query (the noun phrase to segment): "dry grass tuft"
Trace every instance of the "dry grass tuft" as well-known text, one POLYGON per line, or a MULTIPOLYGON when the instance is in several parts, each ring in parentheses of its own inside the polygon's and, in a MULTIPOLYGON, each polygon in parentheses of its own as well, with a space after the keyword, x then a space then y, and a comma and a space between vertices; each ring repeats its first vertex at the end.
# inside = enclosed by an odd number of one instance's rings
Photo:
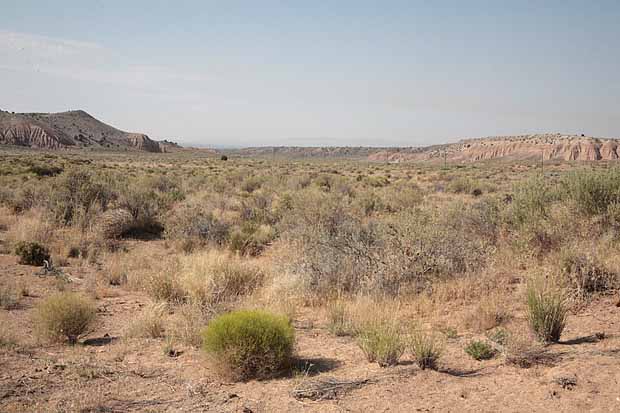
POLYGON ((437 370, 437 363, 444 349, 444 344, 441 338, 437 335, 435 333, 422 331, 421 329, 415 329, 411 336, 409 345, 411 352, 415 358, 418 365, 422 370, 429 368, 429 369, 437 370))
POLYGON ((265 276, 261 269, 237 256, 217 251, 212 251, 205 253, 199 253, 181 257, 179 283, 189 300, 207 308, 209 308, 234 301, 253 292, 263 284, 265 276))
POLYGON ((529 281, 527 287, 527 313, 530 326, 540 341, 547 343, 559 341, 561 335, 566 323, 568 312, 566 297, 565 293, 561 289, 554 285, 553 281, 537 278, 529 281))
POLYGON ((96 316, 96 306, 89 300, 82 296, 75 293, 63 292, 54 295, 44 300, 37 308, 35 314, 35 330, 41 336, 56 340, 66 339, 71 344, 75 344, 81 335, 87 332, 95 320, 96 316))
POLYGON ((165 321, 168 309, 166 303, 152 303, 147 305, 128 328, 126 334, 128 337, 147 338, 159 338, 164 337, 166 330, 165 325, 165 321))

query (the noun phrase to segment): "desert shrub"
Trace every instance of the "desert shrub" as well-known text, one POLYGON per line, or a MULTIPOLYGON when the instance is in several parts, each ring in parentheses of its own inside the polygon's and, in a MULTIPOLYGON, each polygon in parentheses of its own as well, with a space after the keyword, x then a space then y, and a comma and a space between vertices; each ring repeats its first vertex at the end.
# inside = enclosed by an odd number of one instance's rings
POLYGON ((369 362, 376 362, 382 367, 384 367, 396 365, 404 352, 406 347, 406 342, 404 337, 400 330, 399 324, 391 320, 377 320, 360 326, 357 336, 357 343, 369 362))
POLYGON ((242 255, 257 256, 261 254, 265 249, 276 237, 276 233, 274 229, 267 225, 257 225, 247 222, 239 228, 231 232, 229 238, 229 245, 231 250, 239 253, 242 255))
POLYGON ((42 266, 46 260, 49 260, 50 258, 49 250, 40 244, 36 242, 19 242, 16 246, 15 250, 15 254, 19 257, 19 263, 25 265, 42 266))
POLYGON ((466 325, 476 331, 481 332, 489 330, 501 325, 510 319, 510 315, 506 306, 506 301, 505 297, 495 296, 488 296, 483 299, 469 315, 466 321, 466 325))
POLYGON ((18 289, 13 285, 0 285, 0 308, 7 310, 15 309, 18 305, 20 300, 20 295, 18 289))
POLYGON ((263 185, 264 181, 264 179, 260 177, 252 176, 253 177, 248 177, 244 180, 243 181, 240 186, 241 190, 247 192, 247 193, 251 193, 259 189, 263 185))
POLYGON ((455 203, 448 208, 448 212, 451 217, 452 226, 464 232, 472 233, 478 236, 490 245, 496 245, 502 221, 501 209, 499 203, 496 199, 486 198, 472 204, 455 203))
POLYGON ((387 186, 390 182, 388 178, 384 176, 371 176, 364 179, 364 183, 370 187, 379 188, 387 186))
POLYGON ((586 298, 594 293, 607 291, 615 287, 617 283, 617 278, 616 274, 608 270, 600 263, 599 259, 591 254, 585 253, 575 249, 564 249, 560 255, 560 267, 564 276, 567 286, 570 290, 577 298, 582 299, 586 298))
POLYGON ((435 370, 437 369, 437 363, 443 351, 443 344, 439 338, 435 334, 422 331, 418 329, 419 330, 414 331, 410 340, 409 347, 412 354, 414 356, 419 367, 423 370, 427 368, 435 370))
POLYGON ((615 167, 607 170, 583 170, 570 172, 561 180, 563 197, 572 201, 579 211, 587 215, 605 214, 609 206, 614 204, 620 202, 620 168, 615 167))
POLYGON ((607 209, 605 218, 607 223, 609 223, 617 232, 620 228, 620 201, 616 202, 613 202, 607 205, 607 209))
POLYGON ((222 155, 220 158, 221 161, 227 161, 228 159, 229 158, 225 155, 222 155))
POLYGON ((405 210, 409 210, 419 206, 424 199, 424 194, 422 190, 415 185, 402 185, 402 184, 391 188, 381 199, 381 203, 388 211, 397 212, 405 210))
POLYGON ((182 258, 179 276, 181 286, 186 295, 191 301, 207 308, 231 302, 243 296, 251 293, 263 283, 265 275, 258 267, 238 257, 216 251, 190 255, 182 258))
POLYGON ((334 184, 334 177, 326 174, 325 175, 321 175, 315 178, 313 182, 317 187, 326 192, 332 191, 331 190, 334 184))
POLYGON ((167 307, 165 303, 153 303, 146 306, 142 311, 131 323, 127 331, 127 335, 131 337, 150 338, 159 338, 164 336, 165 330, 165 318, 167 310, 167 307))
POLYGON ((63 168, 55 166, 40 165, 36 164, 31 166, 28 171, 40 177, 56 176, 63 172, 63 168))
POLYGON ((562 290, 554 286, 546 280, 540 279, 533 279, 528 282, 527 289, 527 313, 530 326, 540 341, 546 343, 559 341, 562 332, 565 326, 566 320, 568 313, 565 296, 562 290))
POLYGON ((129 231, 133 226, 134 222, 134 218, 130 212, 124 209, 113 209, 107 211, 100 216, 97 223, 101 236, 105 239, 116 239, 121 237, 129 231))
POLYGON ((96 179, 93 173, 86 169, 82 168, 73 168, 57 177, 50 192, 50 196, 48 201, 49 207, 56 219, 63 224, 73 224, 80 218, 87 221, 80 224, 87 225, 93 211, 98 208, 105 210, 112 199, 114 195, 109 186, 96 179))
POLYGON ((527 224, 536 225, 539 221, 548 217, 549 206, 554 198, 551 190, 546 182, 541 177, 534 177, 516 186, 512 199, 511 208, 511 216, 513 223, 519 227, 523 227, 527 224))
POLYGON ((447 186, 447 190, 450 192, 457 193, 471 194, 478 196, 482 194, 482 190, 480 188, 480 184, 474 180, 468 177, 458 177, 450 181, 447 186), (473 192, 479 193, 477 195, 473 192))
POLYGON ((493 342, 500 346, 505 346, 510 338, 510 333, 505 329, 500 327, 487 332, 487 337, 493 342))
POLYGON ((459 275, 484 266, 497 230, 497 225, 483 223, 484 218, 478 219, 477 224, 468 221, 453 207, 452 212, 420 209, 406 210, 386 216, 365 218, 350 208, 349 198, 335 195, 313 192, 302 193, 295 201, 292 211, 279 225, 281 237, 290 242, 300 252, 291 270, 302 276, 309 290, 331 294, 365 292, 395 295, 403 288, 424 289, 437 277, 459 275), (480 234, 472 230, 475 225, 480 225, 480 234), (479 236, 482 231, 487 231, 488 236, 479 236))
POLYGON ((118 207, 129 212, 133 218, 131 226, 126 232, 129 234, 138 236, 151 235, 159 235, 163 232, 163 227, 159 220, 161 211, 160 198, 154 190, 135 185, 121 192, 118 202, 118 207))
POLYGON ((376 193, 371 191, 366 191, 357 196, 354 203, 354 207, 358 208, 364 216, 369 216, 383 209, 383 201, 376 193))
POLYGON ((183 289, 175 271, 170 268, 166 268, 151 274, 146 281, 145 285, 145 289, 152 298, 157 301, 164 301, 175 304, 184 302, 186 299, 186 291, 183 289))
POLYGON ((346 209, 347 201, 338 195, 326 194, 314 190, 300 194, 294 201, 293 209, 280 224, 280 234, 300 252, 295 257, 290 269, 303 279, 307 289, 328 296, 340 293, 354 293, 364 288, 379 264, 377 253, 379 240, 378 227, 374 221, 365 222, 346 209))
POLYGON ((271 225, 275 224, 279 218, 272 209, 273 199, 273 194, 267 194, 263 192, 259 193, 258 192, 244 197, 241 201, 240 206, 240 217, 245 222, 257 226, 262 224, 271 225))
POLYGON ((355 334, 356 329, 347 305, 345 301, 338 299, 332 301, 327 304, 328 322, 328 330, 333 334, 337 336, 350 336, 355 334))
POLYGON ((174 202, 183 200, 185 198, 185 194, 177 180, 164 175, 157 175, 157 176, 149 178, 143 183, 144 187, 149 188, 157 192, 160 198, 159 202, 160 206, 168 207, 174 202))
POLYGON ((75 344, 80 336, 85 334, 96 318, 96 307, 91 301, 75 293, 63 292, 52 296, 46 299, 37 307, 35 315, 35 324, 38 331, 41 335, 53 339, 66 339, 71 344, 75 344))
POLYGON ((246 310, 228 313, 215 318, 208 324, 203 337, 203 348, 211 358, 220 372, 238 380, 245 380, 253 378, 267 378, 278 372, 287 365, 292 355, 294 344, 294 330, 288 318, 271 314, 260 310, 246 310))
POLYGON ((375 285, 379 290, 396 295, 403 286, 420 290, 427 287, 439 277, 451 277, 484 267, 489 251, 489 243, 466 226, 461 218, 448 210, 441 212, 418 210, 404 212, 393 216, 383 224, 383 231, 387 234, 382 248, 379 253, 380 259, 383 264, 375 273, 374 280, 375 285))
POLYGON ((529 368, 536 365, 552 365, 557 358, 557 354, 550 353, 547 347, 537 343, 532 343, 530 339, 518 334, 511 334, 504 348, 505 362, 509 365, 513 365, 522 368, 529 368))
POLYGON ((217 218, 210 212, 206 212, 203 208, 199 207, 186 206, 174 210, 165 222, 165 237, 171 239, 194 239, 201 243, 212 243, 216 245, 223 245, 227 240, 229 235, 230 227, 227 223, 222 220, 217 218))
POLYGON ((465 348, 465 352, 469 355, 474 359, 479 361, 482 360, 487 360, 493 358, 495 354, 495 350, 486 342, 476 340, 469 343, 465 348))
POLYGON ((0 332, 0 349, 5 348, 12 348, 17 346, 18 344, 14 334, 6 329, 1 329, 0 332))
POLYGON ((202 330, 207 323, 208 317, 204 313, 203 308, 195 303, 186 303, 175 307, 174 314, 170 322, 169 335, 175 339, 187 345, 194 347, 200 347, 202 344, 202 330))

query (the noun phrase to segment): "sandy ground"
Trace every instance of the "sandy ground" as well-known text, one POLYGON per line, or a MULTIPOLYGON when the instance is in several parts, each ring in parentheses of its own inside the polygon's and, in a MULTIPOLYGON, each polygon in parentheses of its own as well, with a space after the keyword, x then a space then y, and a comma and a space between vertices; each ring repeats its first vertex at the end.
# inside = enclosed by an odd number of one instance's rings
MULTIPOLYGON (((174 411, 256 412, 293 411, 337 412, 344 411, 471 411, 482 412, 509 411, 620 411, 620 310, 611 296, 598 299, 581 312, 570 317, 561 343, 550 346, 550 352, 555 356, 552 364, 535 366, 528 369, 507 365, 502 358, 479 362, 468 357, 463 349, 471 337, 464 335, 449 340, 438 371, 423 371, 406 356, 398 367, 384 368, 367 362, 352 338, 334 336, 328 332, 321 314, 310 308, 301 310, 296 320, 298 370, 306 372, 266 381, 252 381, 245 383, 225 383, 211 370, 198 349, 184 348, 178 357, 169 357, 162 352, 164 340, 130 340, 121 338, 124 326, 149 302, 148 296, 111 286, 105 297, 97 300, 99 316, 96 328, 76 347, 38 343, 33 334, 31 318, 35 304, 55 289, 54 277, 37 277, 38 268, 19 265, 15 256, 0 255, 0 282, 11 280, 29 285, 30 296, 23 298, 17 308, 10 310, 0 309, 1 328, 16 335, 18 346, 0 347, 0 412, 79 411, 85 412, 174 411), (311 384, 328 378, 361 383, 353 389, 339 389, 322 400, 298 399, 292 393, 311 384), (605 332, 604 340, 592 339, 596 332, 605 332), (576 384, 560 384, 562 378, 571 378, 576 384)), ((65 272, 81 279, 93 269, 66 267, 65 272)), ((73 282, 70 289, 84 289, 84 283, 73 282)))

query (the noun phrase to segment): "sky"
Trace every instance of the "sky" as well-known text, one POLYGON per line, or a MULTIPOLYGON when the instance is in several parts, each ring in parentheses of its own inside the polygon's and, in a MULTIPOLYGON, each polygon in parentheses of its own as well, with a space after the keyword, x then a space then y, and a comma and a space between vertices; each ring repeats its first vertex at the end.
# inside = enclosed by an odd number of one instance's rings
POLYGON ((0 0, 0 109, 21 112, 56 112, 80 108, 101 120, 123 130, 146 133, 151 137, 207 146, 255 146, 278 145, 313 146, 415 146, 456 141, 460 138, 549 132, 575 133, 606 137, 620 137, 620 2, 616 0, 466 1, 319 1, 213 1, 101 0, 59 1, 0 0))

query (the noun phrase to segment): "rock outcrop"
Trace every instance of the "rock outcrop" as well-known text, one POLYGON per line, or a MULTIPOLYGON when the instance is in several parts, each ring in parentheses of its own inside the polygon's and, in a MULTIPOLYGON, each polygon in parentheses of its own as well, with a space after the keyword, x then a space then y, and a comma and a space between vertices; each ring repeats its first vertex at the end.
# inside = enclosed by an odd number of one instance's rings
POLYGON ((446 159, 450 161, 463 162, 497 159, 525 160, 532 159, 579 161, 618 160, 620 153, 620 140, 616 139, 556 134, 541 134, 539 135, 526 135, 502 137, 494 137, 462 140, 456 143, 423 148, 402 148, 378 151, 370 155, 369 160, 389 162, 397 162, 421 160, 446 159))
POLYGON ((150 152, 163 152, 158 142, 150 139, 147 135, 136 133, 125 132, 108 125, 96 119, 84 111, 79 110, 59 113, 13 113, 0 111, 0 144, 23 146, 40 149, 93 148, 124 150, 136 150, 150 152))

